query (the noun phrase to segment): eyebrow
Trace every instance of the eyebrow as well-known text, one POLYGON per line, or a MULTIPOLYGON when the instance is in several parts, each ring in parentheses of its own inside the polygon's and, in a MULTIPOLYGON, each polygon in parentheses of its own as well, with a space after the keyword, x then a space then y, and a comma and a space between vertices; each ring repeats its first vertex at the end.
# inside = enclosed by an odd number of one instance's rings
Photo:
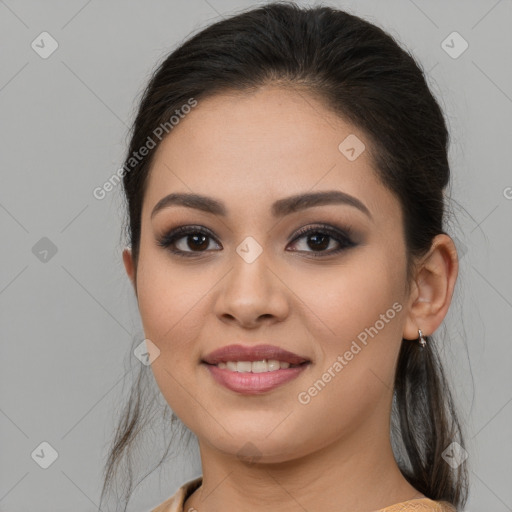
MULTIPOLYGON (((332 204, 344 204, 357 208, 373 220, 373 218, 369 210, 359 199, 344 192, 336 190, 325 191, 300 194, 277 200, 272 205, 272 213, 274 217, 281 217, 305 209, 317 206, 332 204)), ((225 217, 228 211, 222 202, 210 197, 192 193, 172 193, 159 200, 153 209, 151 215, 151 219, 155 216, 157 212, 174 205, 183 206, 200 210, 209 213, 225 217)))

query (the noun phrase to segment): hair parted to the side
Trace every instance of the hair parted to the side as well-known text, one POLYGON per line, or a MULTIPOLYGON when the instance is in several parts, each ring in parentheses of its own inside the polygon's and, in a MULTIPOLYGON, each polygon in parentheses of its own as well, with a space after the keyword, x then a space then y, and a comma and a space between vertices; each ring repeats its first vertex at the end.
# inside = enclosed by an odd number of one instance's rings
MULTIPOLYGON (((189 38, 168 56, 154 72, 143 94, 133 126, 126 160, 145 143, 154 131, 192 98, 199 102, 209 96, 226 91, 251 91, 268 84, 291 87, 321 99, 325 106, 362 131, 378 177, 394 193, 401 204, 404 222, 403 228, 408 254, 408 278, 412 277, 414 260, 427 253, 435 236, 442 233, 446 215, 443 191, 449 183, 448 145, 449 137, 443 114, 427 84, 422 70, 413 57, 382 29, 352 14, 327 6, 301 7, 289 2, 275 2, 240 13, 212 24, 189 38)), ((442 453, 453 441, 464 447, 463 433, 436 346, 431 335, 424 350, 415 342, 403 341, 396 370, 391 432, 396 458, 404 477, 417 489, 431 499, 448 501, 460 509, 466 504, 468 490, 468 477, 465 463, 454 470, 443 460, 442 453)), ((132 449, 148 421, 147 403, 140 399, 144 389, 141 376, 152 370, 139 364, 139 373, 119 421, 105 465, 101 502, 118 476, 119 469, 125 469, 122 510, 126 510, 133 488, 132 449)), ((128 215, 125 232, 137 267, 141 230, 141 210, 153 156, 159 143, 122 178, 128 215)))

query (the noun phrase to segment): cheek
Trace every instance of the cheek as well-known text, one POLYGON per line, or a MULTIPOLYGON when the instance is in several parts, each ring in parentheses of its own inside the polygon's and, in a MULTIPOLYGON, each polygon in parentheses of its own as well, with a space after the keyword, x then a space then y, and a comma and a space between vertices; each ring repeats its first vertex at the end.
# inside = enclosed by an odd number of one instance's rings
POLYGON ((299 412, 309 418, 309 429, 321 428, 326 440, 335 437, 342 430, 357 428, 367 420, 369 415, 383 411, 392 392, 394 376, 394 367, 401 341, 403 298, 399 293, 401 286, 392 273, 387 259, 371 258, 372 265, 367 265, 362 258, 360 264, 352 264, 335 271, 331 270, 329 280, 324 280, 321 286, 316 280, 316 288, 305 286, 299 292, 312 311, 303 317, 303 321, 308 323, 318 351, 318 364, 309 380, 301 391, 299 412), (332 422, 321 424, 327 416, 332 422))
POLYGON ((381 254, 371 254, 375 251, 361 252, 344 265, 322 269, 322 271, 309 274, 305 271, 301 276, 294 279, 294 291, 304 304, 304 319, 309 322, 319 341, 323 338, 330 341, 325 348, 329 350, 341 348, 378 321, 379 336, 384 338, 397 332, 399 306, 392 307, 394 303, 403 301, 403 276, 398 274, 397 267, 401 265, 398 257, 388 258, 381 254), (383 314, 384 319, 379 322, 383 314))
POLYGON ((201 327, 201 318, 204 318, 204 306, 211 283, 206 282, 203 273, 191 271, 183 272, 178 271, 164 258, 147 259, 138 278, 138 300, 140 313, 145 335, 157 345, 163 355, 173 352, 173 361, 180 361, 184 347, 193 352, 195 347, 190 347, 190 342, 198 337, 201 327))

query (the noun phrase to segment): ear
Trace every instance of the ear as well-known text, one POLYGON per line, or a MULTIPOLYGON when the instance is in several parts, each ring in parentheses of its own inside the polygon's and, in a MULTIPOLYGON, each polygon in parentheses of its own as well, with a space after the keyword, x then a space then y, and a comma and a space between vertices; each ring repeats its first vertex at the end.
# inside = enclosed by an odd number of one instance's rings
POLYGON ((122 253, 124 266, 127 274, 133 286, 136 294, 135 266, 134 265, 131 249, 125 248, 122 253))
POLYGON ((424 336, 431 335, 439 327, 446 315, 450 305, 458 273, 458 258, 456 248, 452 239, 446 233, 435 236, 430 250, 426 256, 421 259, 417 266, 411 289, 408 311, 404 327, 403 338, 410 340, 419 338, 418 329, 421 329, 424 336))

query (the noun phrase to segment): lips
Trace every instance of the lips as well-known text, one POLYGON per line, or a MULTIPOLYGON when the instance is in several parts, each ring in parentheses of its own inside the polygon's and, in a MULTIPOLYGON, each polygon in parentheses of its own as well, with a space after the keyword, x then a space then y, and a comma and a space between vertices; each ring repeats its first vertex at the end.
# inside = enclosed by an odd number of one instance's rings
POLYGON ((269 360, 276 360, 289 363, 295 365, 299 365, 306 362, 310 362, 309 359, 276 346, 268 345, 245 346, 237 344, 223 347, 216 350, 203 357, 202 362, 212 365, 216 365, 220 362, 237 361, 260 361, 264 359, 269 360))

